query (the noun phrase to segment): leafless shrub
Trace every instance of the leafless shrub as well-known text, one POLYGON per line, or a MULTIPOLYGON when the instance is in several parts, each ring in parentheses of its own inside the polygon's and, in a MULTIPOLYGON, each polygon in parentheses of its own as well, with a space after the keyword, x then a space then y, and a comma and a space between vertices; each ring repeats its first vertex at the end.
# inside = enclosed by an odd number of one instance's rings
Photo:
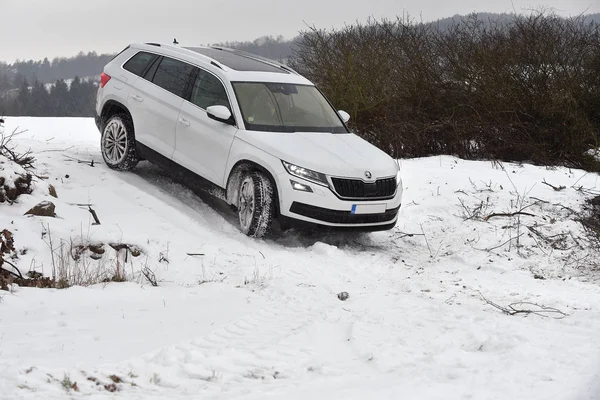
POLYGON ((95 246, 81 238, 60 239, 55 241, 49 226, 43 226, 42 236, 51 252, 52 278, 57 288, 67 288, 73 286, 88 286, 100 283, 113 282, 124 282, 133 277, 133 271, 129 277, 125 270, 125 259, 121 253, 127 254, 128 250, 117 252, 116 258, 105 257, 103 251, 100 255, 95 246))
POLYGON ((600 194, 588 200, 583 210, 583 214, 579 220, 584 227, 589 241, 595 249, 600 250, 600 194))
POLYGON ((35 158, 30 150, 29 150, 24 153, 20 153, 16 151, 16 146, 13 141, 16 137, 25 131, 21 131, 15 130, 8 134, 5 134, 4 130, 0 124, 0 155, 5 157, 26 169, 32 169, 35 161, 35 158))
POLYGON ((461 198, 458 199, 460 204, 460 214, 464 221, 471 220, 484 220, 485 216, 490 205, 490 199, 488 196, 485 201, 483 200, 477 202, 473 205, 467 205, 465 201, 461 198))
POLYGON ((600 163, 586 153, 600 144, 600 25, 586 22, 584 16, 565 19, 551 12, 539 11, 502 21, 485 21, 473 14, 443 29, 431 24, 417 23, 407 15, 391 20, 371 20, 328 31, 311 28, 305 32, 293 55, 292 66, 318 84, 336 106, 350 112, 353 130, 395 157, 411 157, 438 154, 454 154, 464 158, 483 158, 565 165, 599 171, 600 163))

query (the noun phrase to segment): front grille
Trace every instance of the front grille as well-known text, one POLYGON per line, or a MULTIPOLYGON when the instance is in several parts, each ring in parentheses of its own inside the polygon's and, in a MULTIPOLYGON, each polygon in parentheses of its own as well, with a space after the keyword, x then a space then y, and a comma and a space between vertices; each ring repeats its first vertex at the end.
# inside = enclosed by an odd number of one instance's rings
POLYGON ((321 221, 330 223, 349 224, 357 224, 380 223, 393 221, 396 217, 399 211, 399 207, 387 210, 383 213, 375 214, 353 214, 349 211, 332 210, 318 207, 297 202, 293 202, 290 212, 314 219, 321 221))
POLYGON ((395 178, 388 178, 380 179, 372 183, 368 183, 360 180, 337 178, 332 178, 333 185, 338 195, 344 198, 358 199, 365 198, 376 198, 380 199, 393 197, 397 187, 395 178))

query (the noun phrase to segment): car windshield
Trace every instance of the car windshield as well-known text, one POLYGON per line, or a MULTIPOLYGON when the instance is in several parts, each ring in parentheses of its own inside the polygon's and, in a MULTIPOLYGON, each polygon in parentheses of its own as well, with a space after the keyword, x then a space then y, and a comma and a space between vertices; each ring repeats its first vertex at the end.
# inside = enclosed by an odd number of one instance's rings
POLYGON ((232 82, 247 130, 278 132, 319 132, 344 133, 348 132, 336 111, 331 106, 322 94, 314 86, 283 83, 246 82, 232 82))

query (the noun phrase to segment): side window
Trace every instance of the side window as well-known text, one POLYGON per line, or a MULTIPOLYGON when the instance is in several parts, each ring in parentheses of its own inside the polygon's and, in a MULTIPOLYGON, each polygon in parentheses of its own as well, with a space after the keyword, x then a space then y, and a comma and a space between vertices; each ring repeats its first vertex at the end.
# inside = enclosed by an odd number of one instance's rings
POLYGON ((154 83, 164 89, 178 96, 183 97, 187 81, 194 68, 190 65, 181 61, 175 60, 164 56, 154 75, 153 82, 154 83))
POLYGON ((220 80, 213 75, 203 70, 200 70, 194 84, 190 101, 194 104, 203 109, 207 108, 214 105, 222 105, 231 110, 226 91, 220 80))
POLYGON ((135 55, 128 61, 124 64, 123 68, 128 71, 136 75, 141 76, 147 67, 157 56, 153 54, 145 52, 140 52, 135 55))
POLYGON ((156 72, 161 61, 161 57, 157 57, 152 63, 151 65, 144 74, 143 78, 148 81, 152 81, 156 72))

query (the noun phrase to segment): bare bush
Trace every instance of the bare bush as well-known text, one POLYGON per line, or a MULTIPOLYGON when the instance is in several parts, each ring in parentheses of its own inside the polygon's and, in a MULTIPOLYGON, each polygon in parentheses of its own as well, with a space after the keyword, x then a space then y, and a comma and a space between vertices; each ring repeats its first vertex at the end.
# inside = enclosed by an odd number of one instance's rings
POLYGON ((583 16, 565 19, 551 12, 542 11, 516 16, 507 21, 483 21, 473 14, 443 29, 430 24, 415 23, 407 15, 394 20, 368 21, 329 31, 312 28, 305 32, 294 53, 291 66, 313 80, 337 106, 349 112, 356 132, 397 158, 451 153, 464 158, 483 158, 565 165, 600 171, 600 163, 587 152, 599 147, 600 129, 600 25, 586 22, 583 16))
POLYGON ((123 245, 116 250, 115 244, 109 245, 117 252, 114 258, 107 255, 102 245, 96 245, 83 238, 75 238, 54 240, 49 226, 44 226, 42 235, 51 252, 52 278, 57 288, 67 288, 73 286, 88 286, 100 283, 113 282, 126 282, 137 277, 133 270, 129 274, 125 269, 130 251, 129 245, 123 245))

